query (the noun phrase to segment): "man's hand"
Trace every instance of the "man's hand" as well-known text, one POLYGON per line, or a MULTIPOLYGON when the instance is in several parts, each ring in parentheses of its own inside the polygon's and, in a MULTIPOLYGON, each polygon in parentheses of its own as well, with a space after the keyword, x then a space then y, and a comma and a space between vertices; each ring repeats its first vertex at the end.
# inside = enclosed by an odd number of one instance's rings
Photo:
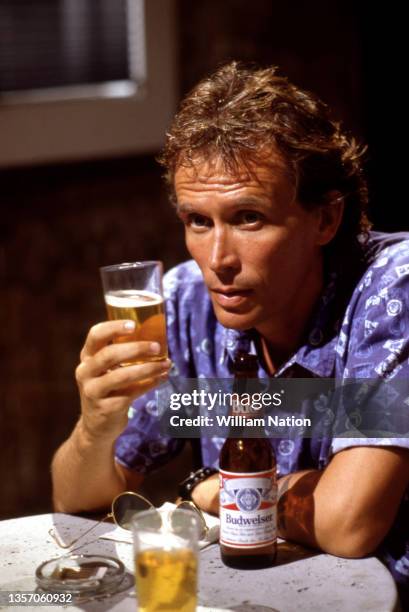
POLYGON ((98 324, 91 328, 81 353, 81 361, 76 370, 76 377, 79 388, 81 401, 83 431, 89 438, 104 437, 114 440, 127 425, 127 412, 133 400, 166 379, 171 364, 170 360, 154 362, 149 360, 160 352, 160 346, 154 342, 123 342, 123 337, 134 332, 134 321, 118 320, 98 324), (136 360, 142 363, 121 367, 121 364, 136 360), (121 343, 114 344, 113 340, 121 336, 121 343))
POLYGON ((209 513, 217 515, 219 514, 219 473, 210 476, 205 480, 199 483, 194 489, 192 493, 192 499, 197 506, 202 510, 209 513))
POLYGON ((115 440, 127 425, 127 412, 132 401, 165 379, 170 367, 170 360, 154 362, 147 361, 161 351, 157 343, 145 342, 124 342, 124 337, 134 331, 133 321, 118 320, 98 324, 91 328, 81 353, 81 362, 75 371, 81 398, 81 416, 71 435, 56 452, 52 464, 53 493, 54 505, 57 511, 72 512, 98 509, 109 506, 116 495, 129 488, 137 488, 143 479, 142 474, 136 474, 115 462, 114 455, 115 440), (120 366, 131 361, 139 361, 138 365, 120 366), (112 343, 120 336, 121 343, 112 343))

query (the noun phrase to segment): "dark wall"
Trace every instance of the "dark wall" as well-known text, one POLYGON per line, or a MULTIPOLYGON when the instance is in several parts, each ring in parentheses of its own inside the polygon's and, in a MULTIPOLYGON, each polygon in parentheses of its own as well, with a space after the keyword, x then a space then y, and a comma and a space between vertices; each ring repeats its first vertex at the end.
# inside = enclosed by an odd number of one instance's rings
MULTIPOLYGON (((0 518, 50 510, 49 464, 53 452, 68 434, 78 416, 79 409, 73 374, 87 329, 92 323, 105 318, 98 269, 100 265, 129 260, 162 258, 167 269, 185 257, 182 229, 176 220, 161 182, 160 171, 152 158, 140 157, 54 167, 16 169, 0 174, 2 219, 0 261, 2 292, 0 434, 3 494, 0 506, 0 518)), ((327 1, 279 3, 263 0, 198 0, 179 0, 178 5, 180 80, 180 92, 185 92, 202 76, 230 58, 276 65, 297 84, 315 91, 330 104, 348 128, 373 145, 372 170, 378 172, 381 146, 376 127, 372 93, 376 82, 371 67, 371 49, 376 39, 361 9, 351 2, 327 1)), ((389 225, 379 206, 374 208, 379 224, 389 225)), ((395 214, 388 228, 397 230, 403 224, 395 214)))
POLYGON ((182 19, 181 55, 195 59, 185 64, 182 73, 183 92, 194 85, 199 75, 205 74, 227 60, 238 60, 278 66, 282 72, 298 85, 313 91, 323 98, 334 110, 336 116, 344 120, 349 128, 360 132, 362 127, 362 43, 360 17, 355 2, 344 0, 325 0, 282 2, 255 0, 250 3, 240 0, 207 0, 193 3, 188 0, 181 0, 180 4, 182 19))
POLYGON ((91 325, 105 318, 98 267, 114 262, 162 258, 168 268, 185 257, 181 230, 162 186, 159 169, 152 158, 137 158, 77 165, 11 171, 1 177, 3 200, 3 223, 1 234, 2 323, 0 337, 2 358, 1 377, 1 452, 4 471, 1 516, 49 510, 50 504, 49 465, 52 452, 68 434, 78 416, 78 403, 73 374, 86 333, 91 325))
POLYGON ((406 24, 403 14, 398 5, 387 6, 375 3, 360 2, 357 7, 362 46, 362 72, 363 94, 362 103, 366 142, 369 144, 367 171, 370 181, 371 205, 371 215, 376 227, 380 227, 386 231, 409 230, 409 222, 404 185, 404 178, 407 174, 407 157, 406 153, 407 131, 407 96, 405 92, 407 77, 407 37, 406 24))

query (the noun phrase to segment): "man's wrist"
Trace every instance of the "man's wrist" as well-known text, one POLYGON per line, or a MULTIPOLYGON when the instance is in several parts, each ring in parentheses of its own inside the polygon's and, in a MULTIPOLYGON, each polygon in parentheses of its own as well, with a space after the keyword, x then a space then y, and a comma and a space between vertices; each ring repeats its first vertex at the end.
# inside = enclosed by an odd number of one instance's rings
POLYGON ((86 456, 91 449, 95 450, 96 448, 105 449, 112 449, 114 445, 117 435, 110 432, 97 433, 94 431, 89 429, 84 422, 83 416, 82 418, 81 416, 75 427, 72 436, 72 440, 80 456, 86 456))
POLYGON ((199 469, 194 472, 191 472, 188 477, 179 483, 178 492, 181 499, 188 500, 192 500, 192 494, 194 490, 201 482, 205 480, 212 475, 217 473, 217 469, 207 466, 199 469))

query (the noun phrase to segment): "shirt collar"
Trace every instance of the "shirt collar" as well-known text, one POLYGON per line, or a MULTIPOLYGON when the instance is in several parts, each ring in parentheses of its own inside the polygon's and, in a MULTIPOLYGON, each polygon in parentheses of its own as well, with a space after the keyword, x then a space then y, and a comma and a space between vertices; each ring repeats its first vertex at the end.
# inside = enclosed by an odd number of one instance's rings
MULTIPOLYGON (((338 274, 334 272, 329 275, 328 282, 322 293, 313 316, 304 342, 291 359, 293 364, 297 364, 315 376, 320 377, 333 377, 335 366, 335 347, 338 339, 340 324, 339 318, 341 314, 340 299, 343 296, 337 295, 338 284, 338 274)), ((289 366, 286 363, 277 375, 282 375, 281 372, 289 366)))

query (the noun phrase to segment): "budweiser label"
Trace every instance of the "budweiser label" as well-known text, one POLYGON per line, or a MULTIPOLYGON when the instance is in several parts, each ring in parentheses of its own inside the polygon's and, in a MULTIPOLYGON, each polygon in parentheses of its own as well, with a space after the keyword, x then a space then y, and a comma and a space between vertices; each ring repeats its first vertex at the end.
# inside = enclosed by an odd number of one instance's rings
POLYGON ((220 543, 235 548, 254 548, 268 545, 276 541, 277 534, 276 517, 277 487, 276 483, 275 470, 247 473, 234 473, 220 469, 220 543))

